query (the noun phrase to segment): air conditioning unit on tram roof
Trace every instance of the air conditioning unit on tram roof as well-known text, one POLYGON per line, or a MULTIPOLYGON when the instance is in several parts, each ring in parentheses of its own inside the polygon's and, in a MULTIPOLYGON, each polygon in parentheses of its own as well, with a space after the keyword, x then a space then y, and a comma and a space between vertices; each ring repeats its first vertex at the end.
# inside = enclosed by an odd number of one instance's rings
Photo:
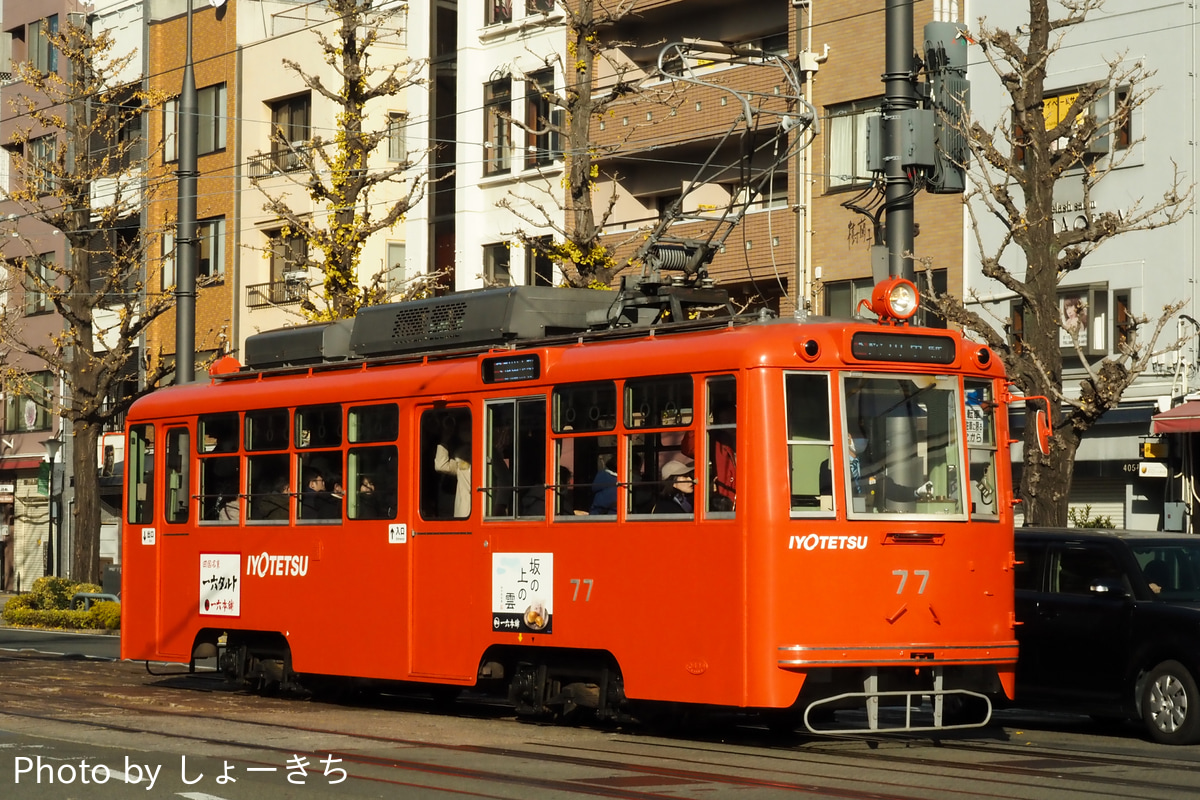
POLYGON ((256 369, 291 366, 302 366, 346 359, 349 355, 349 346, 353 320, 336 321, 281 329, 252 335, 247 338, 244 353, 247 366, 256 369))
POLYGON ((610 308, 617 294, 613 291, 535 286, 513 286, 460 292, 421 300, 366 307, 359 311, 350 340, 351 356, 366 358, 507 343, 588 331, 588 313, 610 308))

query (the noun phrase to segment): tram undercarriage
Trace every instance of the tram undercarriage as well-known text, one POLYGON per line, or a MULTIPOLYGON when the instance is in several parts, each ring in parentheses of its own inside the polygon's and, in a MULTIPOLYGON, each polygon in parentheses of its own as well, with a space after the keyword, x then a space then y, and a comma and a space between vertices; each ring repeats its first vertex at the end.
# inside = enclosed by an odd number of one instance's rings
POLYGON ((1004 694, 996 671, 981 666, 933 665, 914 668, 819 668, 808 671, 803 690, 792 707, 780 709, 737 709, 668 702, 630 701, 625 695, 623 679, 617 661, 605 652, 550 649, 491 648, 482 659, 474 687, 373 680, 295 673, 289 646, 282 634, 265 632, 235 632, 215 639, 211 632, 198 638, 192 660, 217 656, 219 668, 230 682, 260 693, 287 693, 341 696, 368 687, 379 692, 389 686, 428 692, 438 702, 451 702, 466 688, 511 704, 518 717, 569 722, 627 722, 635 720, 655 726, 676 726, 703 713, 756 714, 765 725, 778 733, 803 730, 816 734, 860 734, 940 731, 984 727, 991 721, 992 698, 1004 694))

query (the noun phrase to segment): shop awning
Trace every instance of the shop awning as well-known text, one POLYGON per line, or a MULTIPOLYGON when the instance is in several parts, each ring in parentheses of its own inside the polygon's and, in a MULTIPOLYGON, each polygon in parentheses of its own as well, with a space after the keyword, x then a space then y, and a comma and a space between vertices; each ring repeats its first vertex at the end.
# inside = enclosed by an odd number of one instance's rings
POLYGON ((36 469, 46 462, 42 457, 9 457, 7 458, 0 458, 0 471, 7 471, 36 469))
POLYGON ((1151 434, 1187 433, 1200 432, 1200 401, 1189 401, 1167 411, 1154 415, 1151 419, 1151 434))

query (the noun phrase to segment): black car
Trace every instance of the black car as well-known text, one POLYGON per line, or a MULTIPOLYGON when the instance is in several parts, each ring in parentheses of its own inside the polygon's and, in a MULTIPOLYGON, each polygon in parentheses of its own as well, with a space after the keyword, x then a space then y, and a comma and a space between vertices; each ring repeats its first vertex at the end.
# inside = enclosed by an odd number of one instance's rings
POLYGON ((1019 650, 1016 705, 1089 714, 1100 719, 1141 719, 1153 740, 1171 745, 1200 742, 1200 583, 1200 536, 1103 530, 1020 528, 1016 536, 1015 596, 1019 650))

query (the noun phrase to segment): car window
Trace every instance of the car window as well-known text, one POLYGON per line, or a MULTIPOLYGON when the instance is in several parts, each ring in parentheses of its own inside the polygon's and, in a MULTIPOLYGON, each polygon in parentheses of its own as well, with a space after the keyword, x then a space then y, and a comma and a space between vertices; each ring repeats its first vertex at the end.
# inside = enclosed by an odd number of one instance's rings
POLYGON ((1016 564, 1014 568, 1014 576, 1015 588, 1019 590, 1037 591, 1041 590, 1041 579, 1043 574, 1047 551, 1045 543, 1017 543, 1015 550, 1016 564))
POLYGON ((1114 583, 1122 587, 1127 592, 1132 592, 1132 587, 1113 553, 1102 546, 1080 546, 1063 548, 1059 552, 1056 566, 1052 573, 1051 590, 1059 593, 1078 594, 1089 594, 1090 587, 1101 581, 1114 583))
POLYGON ((1162 545, 1158 544, 1133 546, 1131 550, 1141 569, 1148 587, 1159 599, 1186 602, 1200 601, 1200 542, 1182 544, 1162 545))

